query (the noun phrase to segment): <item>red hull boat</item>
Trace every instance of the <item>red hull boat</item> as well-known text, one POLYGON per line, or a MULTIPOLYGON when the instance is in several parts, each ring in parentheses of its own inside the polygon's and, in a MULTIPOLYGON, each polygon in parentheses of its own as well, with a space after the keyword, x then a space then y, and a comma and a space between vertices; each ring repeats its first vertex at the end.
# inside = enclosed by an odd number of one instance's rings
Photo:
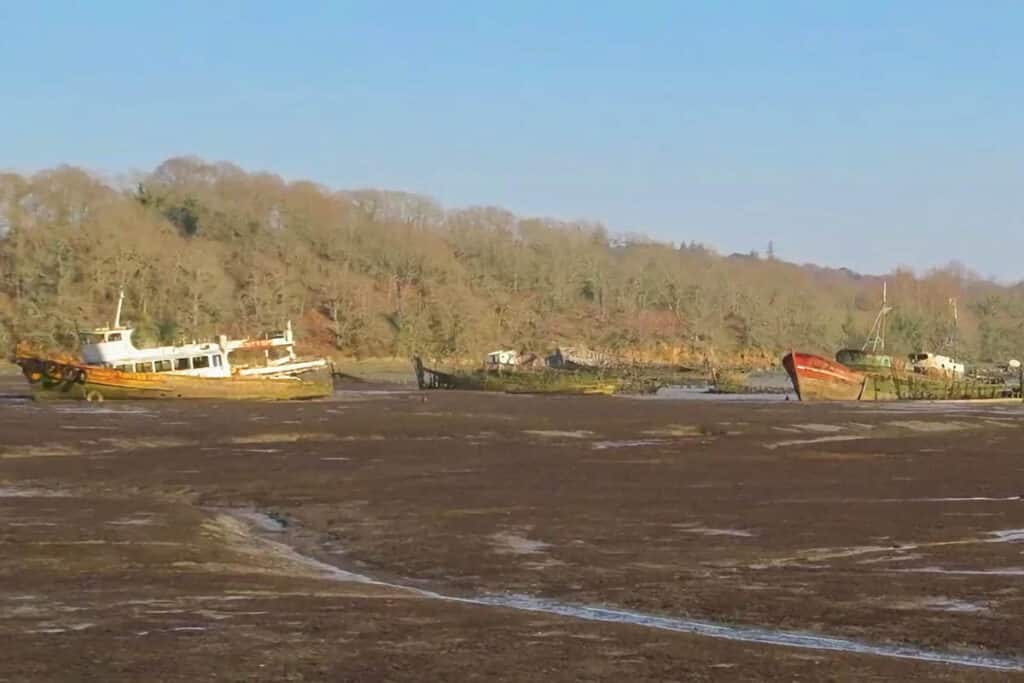
POLYGON ((782 363, 789 376, 800 400, 846 400, 853 401, 861 399, 868 377, 841 364, 816 355, 797 352, 791 352, 784 357, 782 363))

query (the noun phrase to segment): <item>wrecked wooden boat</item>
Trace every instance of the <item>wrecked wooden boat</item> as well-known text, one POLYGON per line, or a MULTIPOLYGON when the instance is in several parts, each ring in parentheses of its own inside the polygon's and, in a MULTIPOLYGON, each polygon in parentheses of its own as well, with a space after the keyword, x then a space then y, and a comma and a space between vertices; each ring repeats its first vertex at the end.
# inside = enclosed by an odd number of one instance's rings
POLYGON ((119 300, 114 324, 79 334, 81 359, 59 354, 40 353, 25 345, 19 345, 14 359, 28 381, 34 397, 40 399, 81 399, 92 401, 115 399, 171 399, 293 400, 325 397, 333 391, 333 379, 326 358, 301 359, 296 355, 290 322, 284 331, 272 333, 257 339, 229 339, 223 334, 213 341, 152 348, 136 348, 132 339, 134 328, 120 324, 123 293, 119 300), (261 358, 262 362, 250 364, 239 361, 242 356, 261 358))
POLYGON ((413 357, 413 364, 418 386, 421 390, 448 389, 490 391, 510 393, 583 394, 613 394, 625 390, 628 385, 624 379, 588 373, 571 372, 549 369, 513 371, 486 369, 456 372, 443 372, 424 366, 420 357, 413 357))

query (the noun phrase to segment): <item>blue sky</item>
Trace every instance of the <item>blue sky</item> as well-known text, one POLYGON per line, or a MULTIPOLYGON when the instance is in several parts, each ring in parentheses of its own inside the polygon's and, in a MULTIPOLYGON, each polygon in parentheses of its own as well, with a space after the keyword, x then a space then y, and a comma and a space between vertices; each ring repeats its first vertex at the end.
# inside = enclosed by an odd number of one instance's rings
POLYGON ((726 252, 764 249, 770 239, 781 257, 880 273, 902 263, 920 269, 957 259, 983 274, 1010 280, 1024 279, 1024 48, 1024 2, 658 2, 323 2, 0 2, 0 167, 25 173, 65 162, 108 173, 148 169, 170 156, 192 154, 343 188, 376 187, 428 194, 451 206, 493 203, 524 214, 600 220, 613 232, 641 232, 665 240, 706 242, 726 252))

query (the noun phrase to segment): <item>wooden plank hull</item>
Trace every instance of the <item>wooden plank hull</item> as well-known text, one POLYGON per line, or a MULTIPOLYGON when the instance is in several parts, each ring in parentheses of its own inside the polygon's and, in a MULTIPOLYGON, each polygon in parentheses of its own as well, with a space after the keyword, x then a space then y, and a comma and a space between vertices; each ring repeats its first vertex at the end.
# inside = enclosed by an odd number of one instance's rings
POLYGON ((473 390, 526 394, 598 394, 611 395, 623 389, 624 382, 615 378, 565 371, 513 371, 497 372, 485 370, 469 372, 444 373, 424 366, 419 357, 413 357, 413 364, 419 389, 450 389, 473 390))
POLYGON ((112 369, 69 362, 34 357, 16 359, 31 387, 34 399, 120 400, 173 399, 272 400, 297 400, 319 398, 330 395, 333 389, 333 382, 328 370, 309 374, 307 378, 275 378, 253 377, 206 378, 164 373, 129 373, 112 369))
POLYGON ((795 352, 785 355, 782 362, 801 401, 837 400, 841 401, 944 400, 977 400, 1005 398, 1013 394, 1005 384, 983 382, 971 379, 934 377, 896 368, 875 372, 862 372, 816 355, 795 352))

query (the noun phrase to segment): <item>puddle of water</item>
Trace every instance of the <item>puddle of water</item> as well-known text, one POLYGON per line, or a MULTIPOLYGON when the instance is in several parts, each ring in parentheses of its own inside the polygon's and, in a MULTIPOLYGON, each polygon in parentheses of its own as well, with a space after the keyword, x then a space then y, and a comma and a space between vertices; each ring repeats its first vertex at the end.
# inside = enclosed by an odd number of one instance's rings
POLYGON ((669 386, 658 390, 656 394, 629 395, 624 394, 617 397, 632 400, 687 400, 729 402, 778 402, 790 400, 788 394, 772 393, 741 393, 735 394, 713 393, 709 392, 706 387, 669 386))
POLYGON ((838 425, 815 423, 805 423, 801 424, 795 424, 793 426, 803 431, 821 433, 836 433, 842 431, 843 427, 838 425))
POLYGON ((947 569, 939 567, 924 567, 920 568, 916 568, 896 569, 891 571, 899 573, 913 573, 954 575, 973 576, 1024 576, 1024 568, 1020 567, 1016 567, 1000 569, 980 570, 963 570, 947 569))
POLYGON ((593 442, 591 445, 594 450, 600 450, 649 446, 663 444, 665 440, 653 439, 638 439, 638 440, 604 441, 593 442))
MULTIPOLYGON (((911 561, 920 559, 924 556, 916 553, 904 554, 867 559, 858 561, 857 564, 865 565, 891 563, 911 561)), ((904 551, 896 548, 893 553, 903 553, 904 551)))
POLYGON ((854 441, 863 439, 866 437, 854 435, 838 435, 834 436, 827 436, 805 439, 796 439, 764 444, 764 447, 768 449, 776 449, 782 447, 820 443, 854 441))
POLYGON ((264 531, 275 532, 281 532, 285 530, 286 526, 282 521, 270 515, 253 510, 232 510, 231 514, 250 523, 264 531))
POLYGON ((524 433, 533 436, 556 438, 571 438, 580 439, 589 437, 595 434, 588 430, 577 430, 573 431, 565 430, 525 430, 524 433))
POLYGON ((711 528, 693 524, 675 524, 672 526, 684 533, 700 534, 706 536, 720 536, 751 537, 755 535, 747 530, 711 528))
POLYGON ((22 498, 43 497, 47 498, 56 497, 68 497, 70 494, 60 491, 49 491, 41 489, 32 489, 30 488, 24 489, 13 487, 0 486, 0 498, 22 498))
POLYGON ((997 497, 984 497, 980 496, 970 497, 955 497, 933 498, 897 499, 884 499, 880 502, 998 502, 1021 501, 1023 497, 1019 496, 997 497))
POLYGON ((767 502, 779 504, 835 504, 839 503, 850 504, 934 503, 945 502, 1013 502, 1024 501, 1024 497, 1018 496, 995 497, 977 496, 953 497, 890 498, 816 498, 794 499, 781 499, 767 502))
POLYGON ((66 414, 105 414, 128 415, 152 415, 153 411, 141 408, 126 407, 102 407, 90 404, 85 406, 75 405, 63 405, 54 407, 56 412, 66 414))
POLYGON ((973 427, 972 424, 953 421, 939 422, 934 422, 915 420, 907 420, 903 421, 893 422, 887 423, 891 426, 907 429, 915 432, 928 433, 939 433, 944 432, 959 431, 973 427))
POLYGON ((139 513, 133 516, 129 516, 106 522, 107 525, 122 526, 149 526, 155 524, 154 513, 139 513))
POLYGON ((990 611, 988 607, 962 600, 942 597, 935 597, 911 601, 895 602, 890 606, 895 609, 906 610, 923 610, 956 613, 984 613, 990 611))
POLYGON ((535 554, 544 552, 551 545, 538 540, 531 539, 519 534, 507 532, 500 532, 491 535, 491 538, 496 547, 494 551, 499 554, 535 554))

